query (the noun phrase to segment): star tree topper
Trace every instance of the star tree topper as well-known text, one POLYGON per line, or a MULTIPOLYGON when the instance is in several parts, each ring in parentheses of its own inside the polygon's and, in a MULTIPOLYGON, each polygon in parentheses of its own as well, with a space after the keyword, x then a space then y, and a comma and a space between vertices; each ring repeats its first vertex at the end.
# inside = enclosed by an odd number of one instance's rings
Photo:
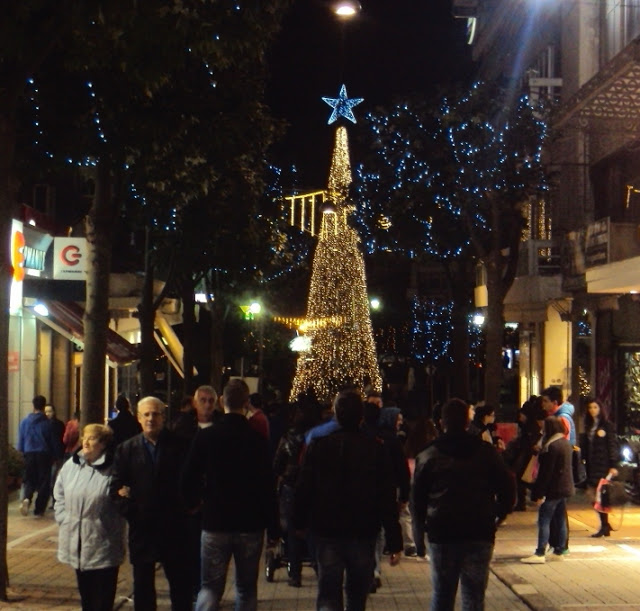
POLYGON ((322 100, 334 109, 333 110, 328 121, 328 125, 334 122, 341 116, 356 124, 355 117, 353 113, 352 108, 362 102, 365 98, 356 98, 348 99, 346 87, 344 84, 340 87, 339 98, 333 98, 323 97, 322 100))

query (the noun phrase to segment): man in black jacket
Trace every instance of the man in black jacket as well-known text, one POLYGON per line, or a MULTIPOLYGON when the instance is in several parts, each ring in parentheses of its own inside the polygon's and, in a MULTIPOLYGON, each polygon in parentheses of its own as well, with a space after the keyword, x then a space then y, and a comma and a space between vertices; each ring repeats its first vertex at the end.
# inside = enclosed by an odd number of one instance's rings
POLYGON ((310 529, 313 538, 318 568, 318 585, 317 608, 330 611, 343 610, 343 574, 346 570, 346 586, 347 608, 351 611, 364 611, 373 575, 374 563, 374 549, 378 532, 383 524, 392 566, 398 563, 402 544, 395 490, 382 443, 359 430, 363 417, 363 404, 359 391, 347 390, 337 394, 334 407, 340 430, 313 441, 305 453, 295 494, 294 509, 294 523, 298 530, 310 529))
POLYGON ((414 518, 424 523, 429 542, 433 589, 431 611, 453 610, 458 584, 460 580, 463 608, 484 609, 484 600, 495 537, 497 515, 505 515, 511 511, 515 498, 515 482, 493 446, 466 432, 470 421, 469 404, 459 399, 451 399, 442 409, 442 425, 444 433, 417 456, 413 488, 414 518))
POLYGON ((275 485, 269 454, 268 441, 251 427, 245 415, 249 400, 249 390, 245 382, 235 378, 228 383, 223 392, 225 414, 214 426, 198 431, 184 465, 182 481, 182 493, 189 508, 194 511, 202 505, 202 528, 201 549, 202 579, 196 605, 196 611, 217 611, 224 592, 228 567, 232 554, 235 562, 236 609, 255 609, 257 602, 257 579, 265 527, 271 542, 279 537, 279 531, 275 485))
POLYGON ((121 511, 129 522, 129 548, 134 580, 134 611, 156 611, 155 563, 161 561, 169 584, 172 611, 190 611, 192 606, 192 592, 190 581, 191 564, 185 537, 187 514, 179 493, 179 479, 182 462, 186 451, 185 443, 165 428, 165 405, 156 397, 145 397, 139 401, 137 408, 138 420, 142 427, 142 433, 123 442, 116 449, 113 478, 110 488, 110 495, 117 501, 121 511))

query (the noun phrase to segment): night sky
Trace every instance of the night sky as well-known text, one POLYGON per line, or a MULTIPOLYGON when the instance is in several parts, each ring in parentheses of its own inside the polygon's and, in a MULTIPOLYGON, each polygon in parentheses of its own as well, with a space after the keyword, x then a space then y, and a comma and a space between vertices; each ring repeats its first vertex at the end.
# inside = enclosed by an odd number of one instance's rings
MULTIPOLYGON (((357 119, 379 106, 388 107, 396 98, 408 95, 427 95, 440 86, 469 74, 470 51, 465 42, 465 21, 452 18, 450 0, 361 0, 362 10, 358 17, 347 23, 340 22, 329 10, 328 0, 297 0, 289 13, 271 54, 271 78, 267 93, 267 101, 274 115, 290 124, 284 139, 274 150, 276 162, 283 166, 294 163, 298 169, 302 188, 325 188, 327 179, 335 124, 329 127, 326 123, 332 109, 322 101, 321 97, 337 97, 341 83, 346 84, 349 98, 364 97, 365 101, 353 109, 357 119)), ((349 124, 351 132, 364 127, 362 121, 355 125, 349 124)), ((352 163, 357 162, 352 148, 352 163)))

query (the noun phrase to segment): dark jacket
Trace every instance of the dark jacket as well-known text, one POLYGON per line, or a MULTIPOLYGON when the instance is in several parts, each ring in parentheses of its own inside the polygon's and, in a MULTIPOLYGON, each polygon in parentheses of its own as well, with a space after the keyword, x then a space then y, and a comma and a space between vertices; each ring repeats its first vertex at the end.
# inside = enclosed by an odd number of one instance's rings
POLYGON ((314 534, 330 538, 351 539, 375 538, 383 524, 389 552, 396 553, 402 549, 402 537, 398 520, 398 509, 389 467, 385 457, 383 444, 361 432, 339 431, 315 440, 306 450, 302 464, 294 501, 294 525, 299 529, 309 528, 314 534))
POLYGON ((397 435, 396 424, 397 418, 401 411, 398 407, 381 408, 378 423, 378 433, 384 443, 385 451, 387 458, 390 462, 393 484, 398 492, 398 500, 403 503, 408 502, 410 490, 410 480, 411 476, 408 463, 403 451, 402 443, 397 435))
POLYGON ((116 446, 140 433, 142 431, 141 426, 137 419, 130 411, 121 410, 115 418, 108 421, 108 425, 113 431, 113 444, 116 446))
POLYGON ((129 523, 129 549, 132 563, 162 560, 167 554, 180 553, 184 548, 186 512, 179 491, 179 480, 182 463, 186 452, 186 445, 171 432, 163 430, 157 444, 157 460, 155 465, 143 441, 143 433, 124 442, 116 448, 110 494, 129 523), (124 485, 131 487, 130 498, 122 498, 116 493, 124 485))
POLYGON ((539 468, 537 477, 532 489, 531 496, 532 501, 545 497, 550 500, 561 498, 568 498, 575 493, 573 481, 572 460, 573 446, 560 434, 556 434, 545 442, 539 456, 539 468))
POLYGON ((607 421, 599 421, 592 437, 588 431, 582 435, 581 443, 582 455, 586 462, 587 476, 587 485, 596 487, 600 479, 606 477, 610 468, 615 468, 619 460, 619 452, 618 443, 613 424, 607 421))
POLYGON ((268 441, 251 427, 248 421, 242 414, 227 413, 213 426, 199 431, 194 440, 186 460, 182 476, 181 490, 188 507, 194 509, 203 501, 203 530, 217 532, 254 532, 267 527, 270 539, 278 538, 279 530, 275 484, 269 454, 268 441))
POLYGON ((414 518, 424 524, 430 543, 449 543, 465 541, 494 541, 496 528, 495 524, 497 515, 505 515, 512 510, 515 498, 515 481, 493 446, 467 433, 445 433, 434 441, 417 456, 413 490, 413 504, 414 518))

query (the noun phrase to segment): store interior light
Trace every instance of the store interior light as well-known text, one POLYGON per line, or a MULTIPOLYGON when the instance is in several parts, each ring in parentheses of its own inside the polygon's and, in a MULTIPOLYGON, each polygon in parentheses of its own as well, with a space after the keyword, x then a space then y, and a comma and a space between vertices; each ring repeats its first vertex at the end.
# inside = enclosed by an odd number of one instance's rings
POLYGON ((41 303, 38 303, 32 307, 35 313, 39 315, 44 317, 48 317, 49 313, 48 309, 45 305, 41 303))

